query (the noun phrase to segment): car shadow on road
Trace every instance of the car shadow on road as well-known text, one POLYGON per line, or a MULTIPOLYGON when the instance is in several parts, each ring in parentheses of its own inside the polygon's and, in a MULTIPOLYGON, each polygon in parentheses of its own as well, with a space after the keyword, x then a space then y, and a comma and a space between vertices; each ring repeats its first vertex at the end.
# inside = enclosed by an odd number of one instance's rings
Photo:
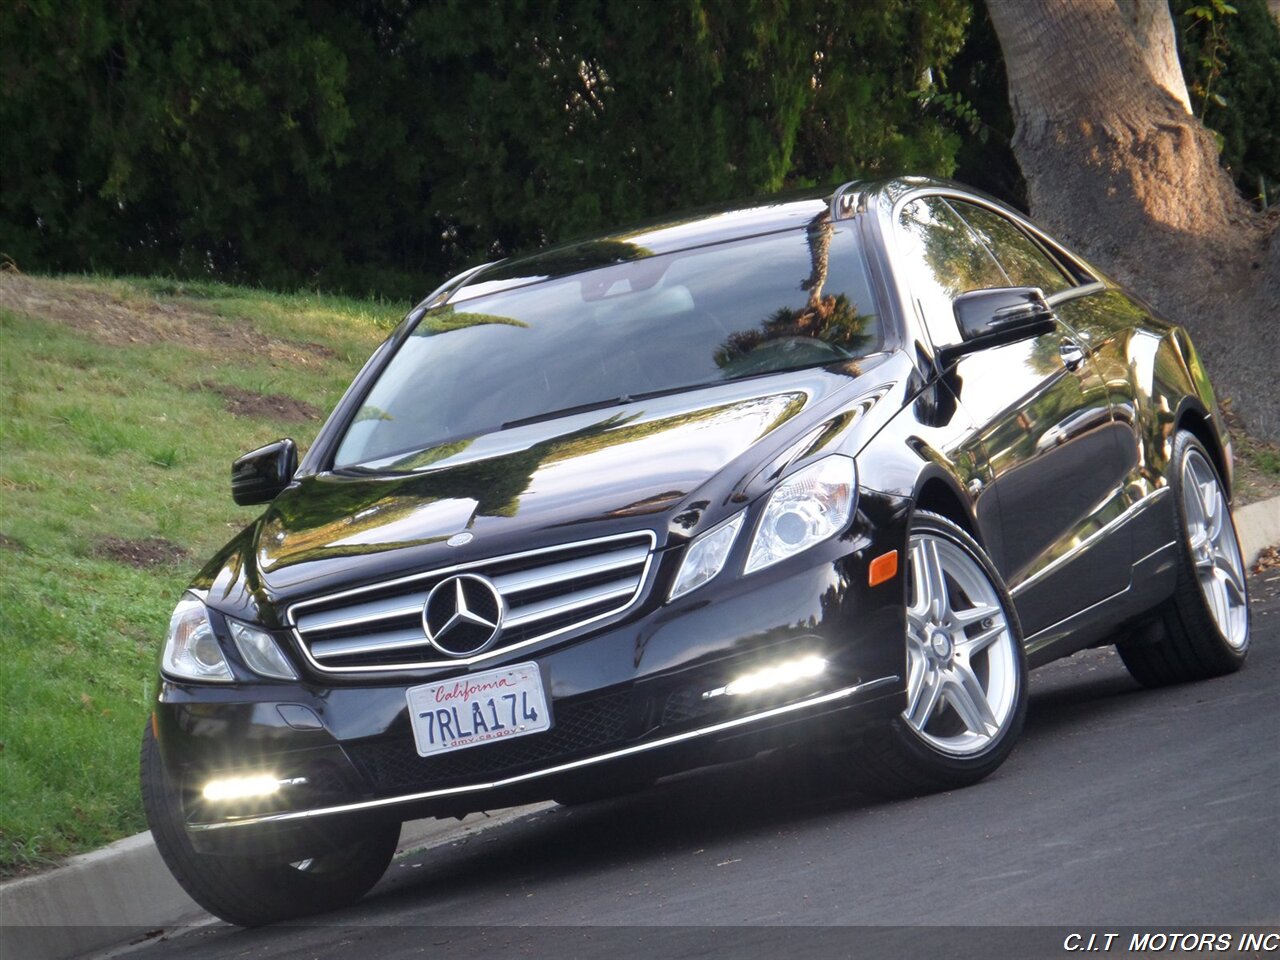
MULTIPOLYGON (((889 803, 840 786, 816 755, 806 750, 775 750, 755 758, 669 777, 643 793, 576 807, 559 807, 438 847, 414 853, 395 865, 361 910, 398 915, 443 898, 456 903, 470 896, 492 896, 496 887, 514 891, 573 875, 590 874, 668 856, 687 856, 704 848, 768 840, 857 812, 899 812, 908 819, 923 813, 916 806, 948 803, 946 795, 889 803)), ((1019 752, 1031 758, 1054 749, 1058 734, 1072 727, 1121 726, 1147 696, 1159 696, 1134 684, 1115 656, 1092 653, 1090 659, 1047 668, 1033 686, 1028 718, 1019 752)), ((978 789, 1017 790, 1017 762, 978 789)))
POLYGON ((436 889, 453 899, 500 884, 540 883, 560 877, 616 866, 636 857, 647 858, 694 850, 729 839, 747 839, 875 803, 857 795, 823 786, 812 757, 801 751, 777 751, 751 759, 667 778, 642 793, 575 807, 558 807, 409 857, 423 865, 400 883, 394 882, 409 871, 392 868, 389 883, 384 880, 380 905, 394 911, 405 906, 409 898, 428 902, 436 889))

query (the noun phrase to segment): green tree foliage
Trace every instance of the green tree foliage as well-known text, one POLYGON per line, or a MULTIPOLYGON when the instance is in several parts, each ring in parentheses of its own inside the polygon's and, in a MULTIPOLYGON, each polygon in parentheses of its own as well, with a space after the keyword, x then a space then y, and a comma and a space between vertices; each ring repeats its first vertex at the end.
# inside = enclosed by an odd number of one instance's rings
POLYGON ((1264 0, 1171 0, 1183 68, 1195 112, 1218 136, 1225 165, 1246 197, 1261 197, 1260 177, 1266 185, 1271 205, 1280 201, 1280 26, 1270 14, 1264 0))
POLYGON ((419 4, 398 0, 11 0, 0 8, 0 250, 22 268, 158 272, 409 296, 420 294, 443 274, 465 264, 672 209, 865 174, 900 172, 951 174, 962 136, 953 120, 921 102, 964 41, 971 0, 668 0, 448 0, 419 4))
POLYGON ((944 94, 928 106, 945 116, 950 115, 963 138, 956 159, 956 178, 1026 210, 1026 186, 1011 147, 1014 127, 1005 69, 998 41, 983 0, 975 0, 965 42, 946 73, 944 94))
POLYGON ((0 250, 24 267, 85 268, 240 276, 250 264, 261 265, 268 279, 302 269, 321 244, 306 229, 312 222, 298 201, 330 192, 356 124, 343 91, 349 86, 344 55, 325 34, 296 28, 298 13, 287 4, 225 3, 146 4, 127 0, 20 0, 0 7, 0 153, 0 250), (273 206, 285 196, 291 201, 287 211, 273 206))

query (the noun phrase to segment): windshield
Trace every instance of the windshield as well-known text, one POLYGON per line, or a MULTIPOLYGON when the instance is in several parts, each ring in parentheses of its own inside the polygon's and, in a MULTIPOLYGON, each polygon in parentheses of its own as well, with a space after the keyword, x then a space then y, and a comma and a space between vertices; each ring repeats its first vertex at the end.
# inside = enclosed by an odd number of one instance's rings
MULTIPOLYGON (((610 265, 451 304, 427 312, 373 385, 336 451, 334 466, 339 469, 411 453, 557 414, 632 401, 648 396, 786 370, 841 362, 880 350, 883 338, 864 263, 852 230, 822 219, 802 229, 655 256, 638 247, 618 256, 616 240, 608 243, 610 265)), ((411 468, 412 458, 379 466, 390 470, 411 468)))

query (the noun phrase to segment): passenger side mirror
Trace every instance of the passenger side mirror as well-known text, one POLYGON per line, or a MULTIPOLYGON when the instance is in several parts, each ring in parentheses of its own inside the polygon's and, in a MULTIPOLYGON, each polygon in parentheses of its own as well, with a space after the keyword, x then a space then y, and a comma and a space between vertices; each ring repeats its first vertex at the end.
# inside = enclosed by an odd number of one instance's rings
POLYGON ((298 456, 296 443, 291 439, 286 438, 261 447, 242 456, 233 463, 231 484, 233 500, 240 505, 252 505, 270 502, 289 485, 298 467, 298 456))
POLYGON ((1041 290, 1033 287, 1003 288, 977 290, 957 296, 952 304, 963 342, 942 349, 942 358, 945 364, 959 356, 992 346, 1011 343, 1052 331, 1055 317, 1041 290))

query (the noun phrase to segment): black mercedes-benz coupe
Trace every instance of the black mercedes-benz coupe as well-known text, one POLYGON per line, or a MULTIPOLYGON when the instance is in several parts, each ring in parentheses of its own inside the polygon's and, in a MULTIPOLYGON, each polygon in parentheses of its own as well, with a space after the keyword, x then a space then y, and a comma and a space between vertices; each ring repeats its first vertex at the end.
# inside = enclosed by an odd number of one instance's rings
POLYGON ((1008 757, 1027 711, 1027 667, 1112 642, 1136 679, 1153 686, 1235 671, 1250 645, 1246 581, 1230 511, 1232 453, 1207 377, 1188 336, 1005 205, 947 182, 900 178, 683 217, 476 268, 446 283, 411 312, 361 370, 301 462, 290 439, 250 452, 232 467, 235 501, 267 508, 207 564, 175 608, 159 664, 161 684, 142 750, 142 788, 151 830, 170 869, 199 904, 237 924, 257 924, 336 907, 364 895, 389 864, 402 822, 552 798, 568 803, 638 788, 662 774, 784 745, 807 744, 832 777, 895 795, 970 785, 1008 757))

